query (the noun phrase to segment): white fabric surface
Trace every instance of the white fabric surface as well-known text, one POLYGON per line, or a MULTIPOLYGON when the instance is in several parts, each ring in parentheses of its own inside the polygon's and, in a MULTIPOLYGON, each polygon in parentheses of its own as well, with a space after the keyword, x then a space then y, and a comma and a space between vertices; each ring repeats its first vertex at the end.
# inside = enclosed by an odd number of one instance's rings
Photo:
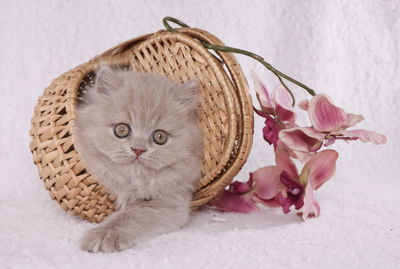
MULTIPOLYGON (((400 11, 400 1, 247 1, 40 1, 24 1, 2 0, 0 4, 0 135, 0 268, 251 268, 400 268, 400 198, 399 177, 400 141, 399 137, 400 11), (195 212, 189 226, 179 231, 161 236, 127 251, 115 254, 88 254, 79 250, 79 240, 83 232, 94 225, 71 216, 62 210, 50 199, 39 178, 28 148, 30 121, 36 100, 53 78, 123 40, 162 29, 161 19, 166 15, 175 16, 193 26, 205 29, 222 39, 226 44, 251 50, 263 56, 278 68, 321 92, 331 95, 336 103, 350 112, 363 114, 366 119, 359 127, 376 130, 388 135, 388 143, 382 147, 359 142, 334 144, 340 155, 336 176, 316 193, 322 208, 322 216, 304 223, 293 214, 285 216, 278 210, 266 210, 250 215, 224 214, 207 210, 195 212)), ((245 180, 248 172, 273 162, 272 151, 261 138, 262 120, 257 119, 255 129, 255 142, 248 162, 237 178, 245 180)), ((252 60, 238 56, 247 76, 253 68, 272 89, 277 83, 274 77, 252 60)), ((302 90, 292 86, 299 98, 306 97, 302 90)))

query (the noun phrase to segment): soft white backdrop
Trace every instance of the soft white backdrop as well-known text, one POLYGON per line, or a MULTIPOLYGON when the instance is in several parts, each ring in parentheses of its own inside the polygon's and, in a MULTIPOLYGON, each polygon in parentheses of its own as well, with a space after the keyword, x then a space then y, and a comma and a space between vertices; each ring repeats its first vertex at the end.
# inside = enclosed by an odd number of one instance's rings
MULTIPOLYGON (((82 268, 86 267, 109 268, 133 267, 138 268, 251 268, 272 267, 289 268, 400 268, 400 177, 399 99, 400 53, 400 1, 394 1, 204 1, 23 1, 1 0, 0 5, 0 172, 0 268, 82 268), (252 215, 223 214, 206 210, 195 213, 189 226, 181 231, 161 236, 122 253, 92 255, 79 251, 79 239, 83 231, 92 226, 63 212, 49 197, 39 179, 29 151, 29 136, 30 120, 36 100, 52 79, 110 47, 129 38, 162 29, 161 19, 167 15, 179 18, 191 25, 213 33, 229 45, 247 49, 262 55, 279 69, 302 81, 317 90, 331 95, 338 104, 350 112, 363 114, 366 119, 359 127, 376 130, 387 135, 388 143, 382 147, 356 142, 350 144, 338 143, 333 146, 341 153, 336 176, 316 194, 323 208, 320 218, 303 223, 294 215, 283 216, 279 211, 265 210, 252 215)), ((237 178, 245 180, 249 171, 273 163, 272 153, 260 136, 262 121, 257 119, 255 129, 255 142, 248 162, 237 178)), ((247 76, 253 68, 271 89, 278 82, 253 60, 240 56, 239 60, 247 76)), ((305 97, 301 90, 292 86, 298 96, 305 97)))

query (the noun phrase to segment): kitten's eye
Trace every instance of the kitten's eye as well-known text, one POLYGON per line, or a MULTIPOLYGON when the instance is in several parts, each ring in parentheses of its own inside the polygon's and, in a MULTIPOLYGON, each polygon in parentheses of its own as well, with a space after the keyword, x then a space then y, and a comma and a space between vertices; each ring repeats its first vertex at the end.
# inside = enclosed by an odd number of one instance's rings
POLYGON ((152 134, 152 139, 156 144, 161 145, 165 144, 167 142, 168 138, 168 133, 166 131, 162 130, 154 130, 152 134))
POLYGON ((114 126, 114 133, 116 137, 121 138, 125 138, 130 135, 131 131, 131 129, 129 125, 125 123, 119 123, 114 126))

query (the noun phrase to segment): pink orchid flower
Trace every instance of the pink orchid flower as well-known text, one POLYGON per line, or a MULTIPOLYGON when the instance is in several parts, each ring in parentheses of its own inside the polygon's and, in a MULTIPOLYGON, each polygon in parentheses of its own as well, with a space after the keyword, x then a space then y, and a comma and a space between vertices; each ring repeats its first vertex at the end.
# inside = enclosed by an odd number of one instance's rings
POLYGON ((258 209, 256 205, 257 202, 268 204, 270 206, 280 206, 276 202, 271 200, 281 191, 280 177, 281 169, 275 166, 268 166, 259 169, 252 173, 250 173, 250 179, 246 182, 234 182, 229 185, 228 189, 220 192, 216 199, 211 202, 212 205, 223 211, 230 211, 242 213, 249 213, 258 209))
POLYGON ((307 153, 314 153, 319 150, 325 141, 326 146, 333 144, 337 140, 360 140, 363 142, 370 142, 374 144, 382 144, 386 142, 385 136, 372 131, 360 129, 352 130, 347 130, 347 128, 352 127, 364 119, 362 115, 347 113, 341 108, 335 106, 328 96, 322 94, 318 94, 313 97, 311 101, 303 101, 298 105, 308 112, 312 127, 296 127, 284 130, 279 133, 279 139, 291 149, 292 149, 302 162, 308 161, 311 156, 307 153))
POLYGON ((320 212, 320 207, 318 201, 314 199, 314 191, 321 187, 322 185, 334 175, 336 167, 336 162, 338 158, 338 153, 333 150, 325 150, 315 154, 305 165, 299 175, 293 161, 289 158, 287 154, 277 154, 277 165, 282 167, 283 171, 280 177, 281 181, 285 186, 285 188, 276 198, 281 205, 285 214, 290 212, 290 208, 293 204, 296 210, 303 208, 303 220, 305 220, 311 216, 319 216, 320 212))
POLYGON ((328 180, 334 175, 336 168, 336 162, 339 156, 337 152, 333 150, 325 150, 317 153, 305 166, 300 175, 300 179, 303 183, 307 179, 305 190, 303 212, 302 216, 304 221, 310 216, 319 216, 320 212, 320 207, 318 201, 314 199, 314 190, 318 189, 328 180))
POLYGON ((251 188, 255 185, 253 180, 250 176, 250 179, 246 182, 241 182, 237 181, 233 182, 229 185, 227 189, 222 190, 216 198, 210 204, 214 206, 223 211, 229 211, 243 213, 249 213, 255 211, 257 208, 255 204, 251 198, 251 192, 250 194, 251 188))
POLYGON ((314 198, 313 192, 323 185, 327 180, 333 176, 338 155, 337 151, 331 150, 324 150, 313 156, 308 163, 304 166, 299 176, 296 166, 284 151, 277 151, 277 166, 270 166, 261 168, 250 174, 250 179, 246 182, 234 182, 230 185, 228 190, 223 190, 211 204, 224 211, 230 211, 244 213, 249 213, 258 209, 256 205, 258 203, 274 207, 281 206, 285 214, 290 213, 290 208, 293 204, 296 210, 303 208, 303 218, 304 220, 311 216, 318 216, 320 212, 320 208, 318 203, 314 198))
POLYGON ((296 115, 293 110, 291 103, 291 96, 287 91, 282 84, 278 85, 272 92, 270 95, 266 87, 256 75, 253 71, 252 75, 256 91, 257 98, 260 104, 261 108, 260 110, 255 109, 256 113, 265 118, 265 126, 263 129, 263 134, 264 138, 269 144, 273 144, 276 149, 277 146, 278 134, 281 130, 286 128, 295 126, 296 115))
POLYGON ((295 127, 290 129, 282 130, 279 135, 278 147, 286 147, 289 155, 296 159, 300 160, 303 163, 305 163, 322 147, 326 134, 317 132, 311 127, 295 127))

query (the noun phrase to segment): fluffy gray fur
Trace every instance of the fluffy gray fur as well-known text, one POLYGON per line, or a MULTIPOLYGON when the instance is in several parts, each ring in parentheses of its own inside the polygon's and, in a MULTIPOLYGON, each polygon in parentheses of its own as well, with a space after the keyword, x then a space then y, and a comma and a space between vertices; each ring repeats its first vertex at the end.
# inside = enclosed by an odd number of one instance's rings
POLYGON ((202 145, 201 132, 197 124, 196 113, 199 102, 197 81, 190 81, 184 84, 178 84, 156 75, 129 71, 115 70, 103 65, 96 73, 95 83, 85 91, 82 101, 78 104, 76 118, 78 150, 87 166, 88 171, 92 174, 117 197, 117 210, 95 228, 87 232, 83 238, 81 248, 90 252, 112 252, 119 251, 132 247, 137 242, 167 232, 177 230, 188 221, 191 201, 195 183, 201 174, 201 161, 202 145), (150 139, 151 133, 157 129, 166 130, 170 135, 165 145, 158 145, 150 139), (126 138, 117 138, 113 130, 114 126, 119 123, 125 123, 131 126, 131 134, 126 138), (148 150, 138 157, 131 148, 144 148, 148 150))

